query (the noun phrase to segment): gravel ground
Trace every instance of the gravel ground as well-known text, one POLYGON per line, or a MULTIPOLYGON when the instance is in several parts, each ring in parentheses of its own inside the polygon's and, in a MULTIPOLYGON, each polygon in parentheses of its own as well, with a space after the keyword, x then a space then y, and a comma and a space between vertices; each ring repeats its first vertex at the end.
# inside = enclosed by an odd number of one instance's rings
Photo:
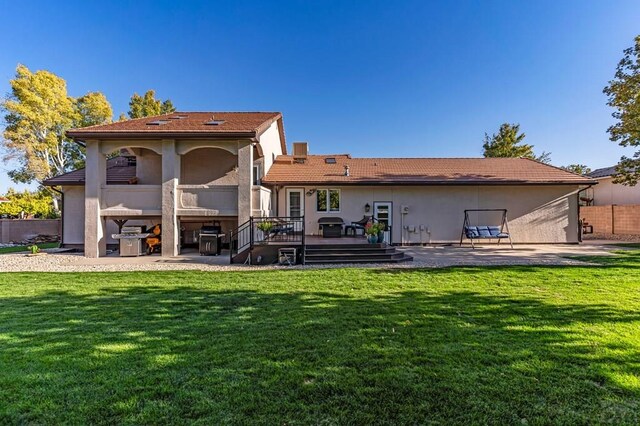
POLYGON ((517 248, 513 251, 488 249, 473 251, 462 249, 421 248, 423 249, 404 249, 408 254, 414 256, 414 261, 397 264, 352 264, 277 266, 224 265, 207 263, 219 259, 211 258, 182 259, 142 258, 128 258, 124 260, 113 258, 95 260, 86 259, 79 254, 57 253, 48 253, 32 256, 23 253, 0 255, 0 272, 100 272, 123 271, 163 271, 186 270, 221 271, 235 271, 289 269, 312 269, 344 267, 395 268, 431 268, 455 266, 475 266, 534 265, 586 265, 590 263, 569 259, 562 256, 574 254, 603 254, 602 250, 595 253, 582 253, 574 248, 572 253, 554 252, 548 248, 541 248, 539 253, 533 254, 523 249, 520 253, 517 248))

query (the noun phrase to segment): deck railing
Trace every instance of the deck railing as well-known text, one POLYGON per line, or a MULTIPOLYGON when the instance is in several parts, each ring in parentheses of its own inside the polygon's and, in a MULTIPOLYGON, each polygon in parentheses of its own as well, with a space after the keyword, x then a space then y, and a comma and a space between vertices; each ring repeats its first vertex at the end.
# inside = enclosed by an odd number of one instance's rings
POLYGON ((304 217, 251 217, 248 221, 240 225, 237 229, 230 232, 229 237, 231 264, 237 255, 247 250, 251 251, 256 246, 272 245, 295 246, 300 246, 300 254, 304 257, 305 235, 305 226, 304 217))

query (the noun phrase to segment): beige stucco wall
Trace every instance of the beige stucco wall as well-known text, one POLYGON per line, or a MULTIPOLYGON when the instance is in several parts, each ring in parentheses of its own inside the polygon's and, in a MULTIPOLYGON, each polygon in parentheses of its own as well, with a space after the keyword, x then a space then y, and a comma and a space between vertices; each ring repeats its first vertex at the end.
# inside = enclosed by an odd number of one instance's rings
MULTIPOLYGON (((393 203, 393 243, 400 243, 402 238, 409 243, 430 242, 434 243, 459 241, 465 209, 494 208, 508 208, 510 230, 515 243, 552 243, 577 242, 577 186, 487 186, 359 187, 336 187, 341 190, 341 212, 316 212, 316 195, 305 196, 305 226, 308 234, 318 234, 317 219, 324 216, 339 216, 347 222, 359 220, 365 215, 365 204, 370 203, 372 215, 374 201, 389 201, 393 203), (402 231, 400 208, 403 204, 409 206, 409 213, 403 217, 403 225, 415 228, 417 232, 402 231), (420 233, 420 225, 424 225, 425 231, 420 233)), ((483 225, 499 225, 499 214, 492 217, 487 213, 485 217, 473 219, 472 224, 483 225)), ((286 191, 283 187, 278 194, 278 210, 280 215, 286 216, 286 191)), ((312 188, 320 187, 304 187, 305 192, 312 188)))
POLYGON ((223 149, 211 148, 200 148, 191 151, 181 156, 181 169, 180 184, 193 185, 209 184, 212 185, 238 185, 237 156, 223 149))
POLYGON ((150 150, 144 149, 140 149, 138 154, 136 157, 136 175, 138 179, 138 183, 142 185, 160 185, 162 182, 162 156, 150 150))
POLYGON ((613 183, 613 177, 604 178, 598 179, 598 184, 592 188, 592 196, 594 200, 593 205, 609 205, 613 204, 622 205, 635 205, 640 204, 640 184, 633 187, 613 183))
POLYGON ((260 146, 262 150, 264 160, 263 165, 264 171, 263 176, 268 172, 273 163, 274 156, 276 157, 282 154, 282 149, 279 130, 278 127, 278 123, 276 120, 260 137, 260 146))
POLYGON ((85 196, 84 186, 68 186, 62 188, 64 195, 64 203, 62 207, 63 211, 63 235, 62 242, 65 244, 84 244, 85 204, 84 196, 85 196))
MULTIPOLYGON (((84 228, 85 224, 84 215, 84 186, 67 186, 61 188, 64 193, 63 218, 63 243, 66 245, 84 245, 84 228)), ((111 245, 118 242, 111 237, 111 235, 118 232, 118 226, 110 219, 106 219, 106 226, 107 243, 111 245)), ((138 225, 151 226, 160 222, 160 218, 147 218, 143 219, 127 221, 127 225, 138 225)))

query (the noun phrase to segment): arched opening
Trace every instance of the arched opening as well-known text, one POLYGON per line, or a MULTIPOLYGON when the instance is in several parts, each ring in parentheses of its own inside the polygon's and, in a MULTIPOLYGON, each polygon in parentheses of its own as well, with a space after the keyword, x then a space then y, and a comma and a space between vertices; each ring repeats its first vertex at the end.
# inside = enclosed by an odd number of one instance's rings
POLYGON ((187 185, 238 185, 237 156, 223 149, 215 148, 198 148, 181 155, 181 169, 180 184, 187 185))

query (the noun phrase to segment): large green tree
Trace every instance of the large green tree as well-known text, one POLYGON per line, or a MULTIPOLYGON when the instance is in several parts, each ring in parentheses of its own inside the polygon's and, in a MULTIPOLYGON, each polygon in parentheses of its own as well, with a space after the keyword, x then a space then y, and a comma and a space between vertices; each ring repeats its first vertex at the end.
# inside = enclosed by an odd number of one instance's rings
MULTIPOLYGON (((136 93, 130 98, 128 117, 131 119, 139 118, 164 114, 175 112, 175 108, 169 99, 163 101, 155 98, 155 90, 148 90, 142 97, 136 93)), ((121 120, 125 117, 121 116, 121 120)))
POLYGON ((525 134, 520 132, 520 124, 513 124, 505 123, 500 126, 498 133, 491 135, 485 133, 483 144, 483 153, 484 157, 488 157, 529 158, 546 163, 550 163, 550 153, 544 152, 538 156, 535 155, 533 150, 534 146, 529 144, 524 143, 525 134))
POLYGON ((10 188, 4 196, 9 202, 0 203, 0 216, 6 216, 14 218, 18 218, 24 216, 28 217, 49 218, 54 218, 59 216, 54 207, 53 199, 49 191, 42 189, 35 191, 30 191, 26 190, 21 192, 16 191, 10 188))
MULTIPOLYGON (((612 116, 618 121, 607 129, 611 140, 624 147, 640 147, 640 35, 635 38, 633 46, 624 50, 623 57, 618 64, 614 78, 603 91, 608 97, 607 104, 615 109, 612 116)), ((640 178, 640 151, 636 151, 632 157, 623 156, 617 167, 617 174, 614 179, 615 182, 633 186, 637 184, 640 178)))
POLYGON ((83 147, 66 137, 65 132, 71 128, 106 123, 112 121, 112 109, 103 94, 94 92, 76 99, 68 95, 65 80, 48 71, 42 70, 31 72, 25 65, 18 65, 15 78, 10 81, 11 91, 7 98, 0 103, 6 124, 2 142, 6 152, 5 161, 11 161, 18 166, 8 173, 12 180, 23 183, 40 182, 48 178, 68 171, 83 164, 84 160, 83 147))

